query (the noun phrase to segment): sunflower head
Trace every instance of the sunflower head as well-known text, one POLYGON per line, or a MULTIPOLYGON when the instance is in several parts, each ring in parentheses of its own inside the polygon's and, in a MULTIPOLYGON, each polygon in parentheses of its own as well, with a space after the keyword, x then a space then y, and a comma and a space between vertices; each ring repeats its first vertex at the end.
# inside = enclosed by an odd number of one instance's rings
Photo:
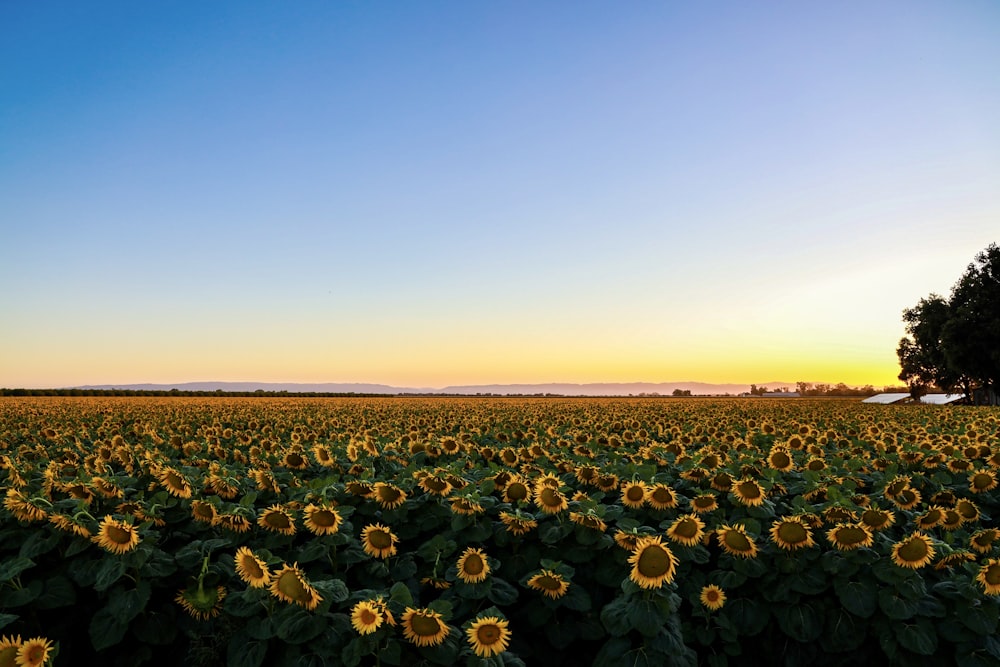
POLYGON ((234 558, 235 564, 235 569, 239 577, 253 588, 267 588, 271 582, 271 574, 265 562, 254 554, 248 547, 244 546, 238 549, 234 558))
POLYGON ((319 535, 332 535, 338 532, 342 522, 342 518, 339 512, 331 505, 325 504, 317 505, 310 503, 304 509, 305 518, 304 523, 307 529, 314 534, 319 535))
POLYGON ((932 540, 922 533, 916 532, 895 544, 892 550, 891 556, 892 560, 897 566, 910 569, 918 569, 928 564, 933 560, 935 553, 932 540))
POLYGON ((97 535, 90 539, 109 552, 117 554, 124 554, 136 548, 140 540, 137 530, 131 524, 115 519, 111 515, 106 515, 100 524, 97 535))
POLYGON ((654 510, 662 510, 675 508, 678 503, 676 495, 671 487, 665 484, 656 484, 648 489, 646 501, 654 510))
POLYGON ((621 501, 624 506, 629 508, 640 509, 645 505, 647 493, 647 487, 645 483, 641 481, 633 481, 629 482, 623 482, 621 486, 621 501))
POLYGON ((428 608, 413 608, 407 607, 401 619, 405 638, 418 647, 430 647, 439 645, 444 642, 450 631, 440 614, 428 608))
POLYGON ((284 508, 280 505, 273 505, 261 512, 257 520, 257 525, 266 530, 286 535, 294 535, 296 531, 295 522, 291 514, 284 508))
POLYGON ((672 582, 676 571, 678 560, 669 547, 663 544, 659 536, 647 536, 639 539, 635 549, 628 561, 632 566, 630 574, 630 579, 642 588, 651 589, 660 588, 663 584, 672 582))
POLYGON ((988 595, 995 596, 1000 595, 1000 559, 988 559, 981 567, 977 575, 976 580, 983 586, 984 592, 988 595))
POLYGON ((316 608, 323 599, 306 578, 304 572, 298 568, 297 563, 290 565, 286 564, 272 576, 269 590, 272 595, 285 602, 301 606, 310 611, 316 608))
POLYGON ((855 523, 842 523, 831 529, 827 533, 827 540, 840 551, 850 551, 858 548, 871 546, 873 543, 873 535, 870 529, 862 522, 855 523))
POLYGON ((466 630, 467 641, 477 656, 485 658, 500 654, 507 648, 511 635, 508 625, 508 621, 495 616, 484 616, 473 621, 466 630))
POLYGON ((208 620, 219 615, 222 608, 222 603, 227 594, 227 590, 223 586, 211 587, 205 587, 200 584, 179 590, 174 600, 179 604, 196 620, 208 620))
POLYGON ((810 528, 803 519, 796 517, 786 517, 786 518, 775 521, 770 530, 771 540, 783 549, 791 551, 802 548, 807 548, 815 545, 810 528))
POLYGON ((723 590, 714 584, 710 584, 703 587, 699 596, 699 600, 704 607, 711 611, 715 611, 723 607, 726 600, 726 596, 723 590))
POLYGON ((403 490, 394 485, 382 482, 376 482, 373 488, 375 500, 384 509, 393 509, 399 507, 406 501, 407 495, 403 490))
POLYGON ((485 554, 481 549, 469 547, 462 554, 459 558, 457 564, 457 575, 460 580, 469 584, 475 584, 485 581, 491 570, 485 554))
POLYGON ((571 584, 559 574, 550 570, 542 569, 541 571, 531 576, 527 581, 528 587, 539 591, 548 598, 557 599, 565 595, 571 584))
POLYGON ((716 530, 716 535, 719 543, 726 553, 743 558, 755 558, 757 554, 757 547, 752 538, 742 526, 738 524, 733 526, 728 525, 724 525, 716 530))
POLYGON ((674 520, 667 530, 667 537, 672 541, 685 546, 696 546, 701 543, 705 533, 705 524, 696 514, 692 513, 684 516, 681 516, 674 520))
POLYGON ((375 558, 385 559, 396 554, 398 539, 389 527, 377 523, 368 526, 362 531, 361 535, 364 551, 375 558))

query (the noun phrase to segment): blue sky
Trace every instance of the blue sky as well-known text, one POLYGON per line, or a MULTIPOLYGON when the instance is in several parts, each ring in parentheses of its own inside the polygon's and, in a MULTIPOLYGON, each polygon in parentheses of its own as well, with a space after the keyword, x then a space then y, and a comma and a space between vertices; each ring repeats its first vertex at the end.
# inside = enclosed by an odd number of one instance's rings
POLYGON ((610 381, 815 381, 882 384, 894 381, 902 311, 930 292, 945 293, 1000 226, 1000 4, 984 2, 711 3, 168 3, 5 3, 0 9, 0 304, 0 387, 201 380, 369 381, 427 386, 479 382, 610 381))

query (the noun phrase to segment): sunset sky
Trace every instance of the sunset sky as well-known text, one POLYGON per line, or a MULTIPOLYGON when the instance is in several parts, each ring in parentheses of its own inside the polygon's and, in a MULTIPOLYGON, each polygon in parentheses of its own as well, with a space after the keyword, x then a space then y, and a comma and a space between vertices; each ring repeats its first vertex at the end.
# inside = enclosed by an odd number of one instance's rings
POLYGON ((424 387, 479 383, 647 381, 897 383, 901 311, 933 292, 946 295, 977 252, 1000 238, 1000 9, 996 0, 790 2, 80 2, 0 3, 0 387, 63 387, 87 384, 205 381, 371 382, 424 387))

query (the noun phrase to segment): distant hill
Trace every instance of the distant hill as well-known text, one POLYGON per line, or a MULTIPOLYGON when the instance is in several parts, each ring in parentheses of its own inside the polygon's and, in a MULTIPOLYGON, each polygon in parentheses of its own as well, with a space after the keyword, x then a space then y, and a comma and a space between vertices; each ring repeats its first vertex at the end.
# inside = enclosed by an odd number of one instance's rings
MULTIPOLYGON (((718 384, 695 382, 677 382, 655 383, 644 382, 626 383, 561 383, 458 385, 439 388, 426 388, 402 387, 369 383, 272 383, 238 382, 188 382, 172 384, 140 384, 88 385, 73 388, 106 390, 113 389, 157 391, 167 391, 174 389, 181 391, 200 391, 251 392, 259 390, 270 392, 315 393, 400 394, 429 394, 474 395, 478 394, 521 395, 552 394, 570 396, 621 396, 645 394, 671 395, 674 390, 690 391, 692 395, 712 395, 739 394, 749 391, 750 384, 718 384)), ((780 382, 758 383, 771 388, 782 387, 794 388, 796 383, 780 382)))

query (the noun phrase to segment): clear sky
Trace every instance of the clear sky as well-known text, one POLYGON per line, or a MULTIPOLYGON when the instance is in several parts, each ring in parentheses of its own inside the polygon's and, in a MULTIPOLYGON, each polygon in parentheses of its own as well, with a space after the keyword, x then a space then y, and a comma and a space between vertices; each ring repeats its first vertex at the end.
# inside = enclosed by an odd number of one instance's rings
POLYGON ((656 381, 895 383, 902 310, 932 292, 946 294, 978 251, 1000 238, 1000 6, 995 0, 798 2, 168 2, 65 1, 0 3, 0 387, 215 380, 370 382, 432 387, 463 383, 656 381))

